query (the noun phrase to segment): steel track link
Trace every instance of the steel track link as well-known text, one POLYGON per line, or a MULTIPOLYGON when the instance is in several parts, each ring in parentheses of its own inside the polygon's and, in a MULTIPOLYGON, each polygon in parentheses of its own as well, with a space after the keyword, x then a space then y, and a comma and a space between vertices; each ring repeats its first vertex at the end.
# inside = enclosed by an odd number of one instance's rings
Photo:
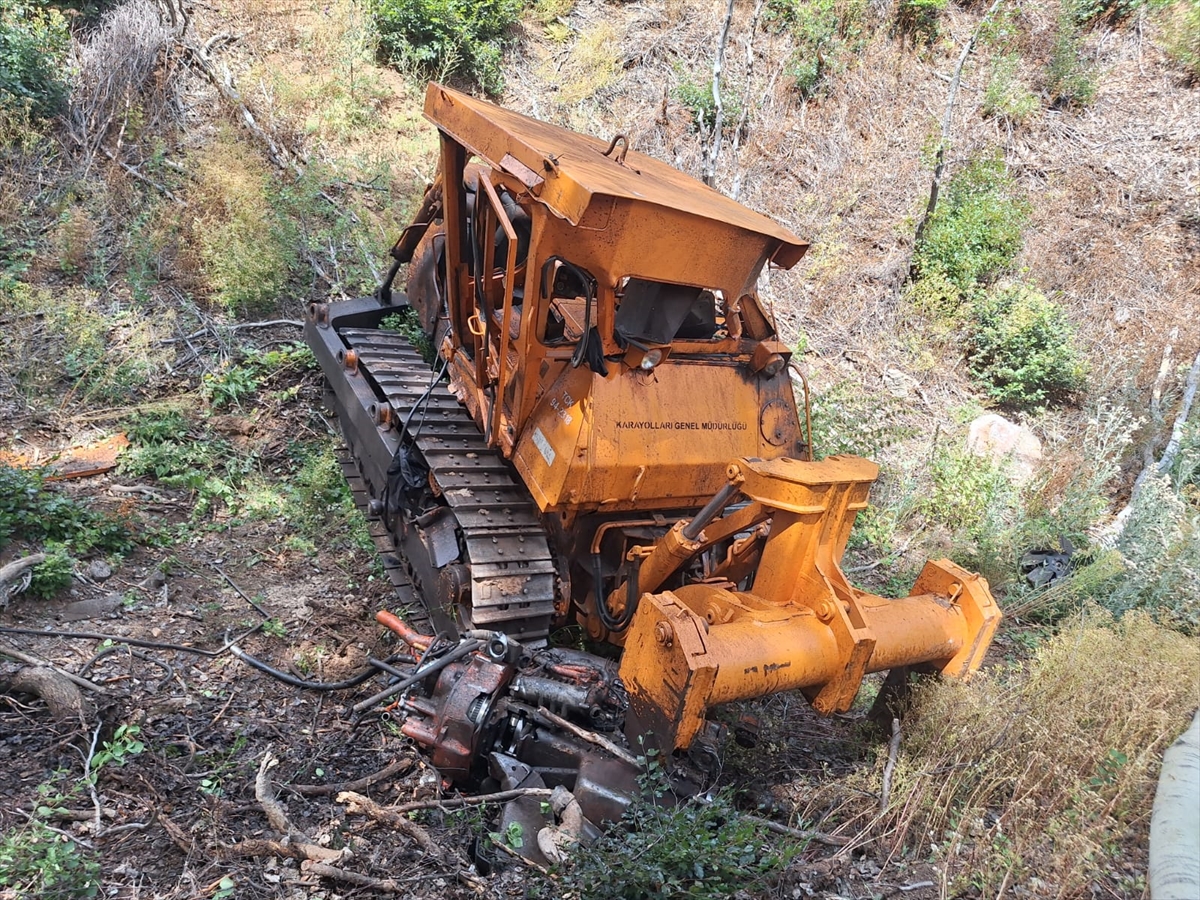
MULTIPOLYGON (((533 646, 546 639, 554 609, 556 570, 537 507, 497 450, 489 447, 469 414, 444 384, 435 388, 408 423, 409 434, 429 465, 432 479, 457 520, 459 538, 470 568, 471 586, 470 614, 472 627, 502 631, 533 646)), ((429 366, 404 336, 394 332, 349 328, 338 331, 347 344, 358 353, 358 367, 367 373, 389 403, 398 428, 404 428, 413 407, 429 387, 431 375, 429 366)), ((395 544, 385 554, 396 556, 395 544)), ((386 534, 382 521, 378 527, 386 534)))

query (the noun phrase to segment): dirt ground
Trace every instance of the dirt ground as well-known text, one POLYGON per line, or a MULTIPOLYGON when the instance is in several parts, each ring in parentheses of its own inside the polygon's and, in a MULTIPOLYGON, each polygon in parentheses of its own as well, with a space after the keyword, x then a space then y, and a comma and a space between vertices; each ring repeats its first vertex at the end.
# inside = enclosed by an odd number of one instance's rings
MULTIPOLYGON (((434 842, 424 847, 411 835, 351 813, 337 795, 348 783, 384 807, 441 796, 440 778, 382 709, 355 716, 352 705, 380 688, 377 678, 338 693, 301 690, 251 668, 228 649, 230 644, 298 678, 335 683, 361 671, 368 656, 384 658, 398 649, 373 614, 395 600, 370 553, 319 545, 309 552, 287 549, 279 524, 240 520, 229 511, 197 520, 187 492, 115 472, 59 483, 59 490, 98 509, 183 530, 185 537, 164 548, 140 546, 110 567, 98 558, 78 562, 74 587, 55 601, 37 601, 18 594, 0 614, 0 649, 14 649, 91 682, 81 714, 56 718, 43 700, 16 691, 0 695, 0 833, 22 826, 40 805, 54 809, 44 820, 99 856, 103 896, 117 898, 522 897, 540 883, 541 896, 557 896, 555 882, 512 859, 478 869, 472 851, 494 821, 496 806, 481 814, 433 808, 413 819, 434 842), (289 839, 269 817, 257 781, 268 756, 279 761, 264 773, 270 797, 276 794, 291 827, 336 859, 336 878, 323 875, 308 862, 287 857, 289 839), (100 767, 93 796, 84 777, 99 748, 135 739, 143 749, 100 767)), ((931 897, 935 873, 890 863, 855 837, 870 823, 846 817, 843 803, 797 787, 840 778, 879 750, 882 742, 864 728, 861 713, 821 720, 798 695, 779 695, 747 708, 763 723, 758 746, 750 751, 732 744, 718 787, 734 787, 744 804, 781 825, 798 824, 832 834, 835 844, 808 843, 764 896, 931 897)), ((320 400, 316 376, 308 373, 294 399, 271 416, 229 414, 219 423, 227 433, 254 428, 258 447, 281 447, 320 400)), ((12 432, 50 452, 67 438, 33 421, 12 420, 12 432)), ((0 655, 0 681, 25 665, 0 655)), ((4 563, 24 552, 19 542, 4 552, 4 563)))

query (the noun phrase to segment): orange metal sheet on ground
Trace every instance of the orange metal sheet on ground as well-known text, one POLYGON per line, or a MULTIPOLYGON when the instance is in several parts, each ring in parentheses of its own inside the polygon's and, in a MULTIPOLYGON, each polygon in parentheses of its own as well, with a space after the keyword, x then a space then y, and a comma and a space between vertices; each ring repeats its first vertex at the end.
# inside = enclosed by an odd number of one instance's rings
POLYGON ((130 445, 125 433, 119 433, 95 443, 81 447, 71 448, 48 456, 43 460, 34 455, 9 451, 0 451, 0 465, 24 469, 44 467, 48 469, 47 480, 61 480, 85 477, 109 471, 116 467, 117 458, 122 450, 130 445))

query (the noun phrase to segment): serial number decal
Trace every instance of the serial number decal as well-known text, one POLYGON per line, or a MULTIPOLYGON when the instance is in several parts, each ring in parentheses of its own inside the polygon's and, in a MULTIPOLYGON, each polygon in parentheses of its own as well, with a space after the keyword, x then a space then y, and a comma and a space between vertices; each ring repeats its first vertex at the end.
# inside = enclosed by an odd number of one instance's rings
POLYGON ((534 443, 548 466, 553 466, 556 455, 554 450, 546 437, 539 427, 535 427, 533 433, 532 438, 534 443))
POLYGON ((616 422, 616 429, 637 430, 689 430, 712 431, 745 431, 748 427, 745 422, 653 421, 647 420, 620 420, 616 422))
POLYGON ((568 410, 576 403, 570 393, 564 390, 562 394, 562 399, 552 398, 549 401, 549 405, 564 424, 569 426, 572 422, 573 418, 568 410))

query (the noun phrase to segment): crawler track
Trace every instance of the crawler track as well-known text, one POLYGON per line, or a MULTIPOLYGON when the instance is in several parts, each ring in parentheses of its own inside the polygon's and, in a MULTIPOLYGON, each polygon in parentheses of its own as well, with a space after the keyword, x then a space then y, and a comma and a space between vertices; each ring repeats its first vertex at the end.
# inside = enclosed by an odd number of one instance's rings
MULTIPOLYGON (((488 447, 472 418, 445 386, 439 384, 410 419, 410 412, 430 386, 430 368, 415 349, 401 334, 381 330, 345 328, 338 331, 345 343, 358 354, 358 365, 390 406, 398 429, 405 427, 430 468, 432 482, 455 519, 460 563, 468 566, 470 575, 470 626, 502 631, 531 645, 545 640, 554 610, 556 570, 538 510, 524 487, 513 478, 508 465, 496 450, 488 447)), ((415 599, 410 567, 404 565, 394 537, 377 517, 371 524, 374 539, 401 600, 415 599)), ((345 459, 342 466, 360 503, 367 505, 368 493, 351 460, 345 459)), ((438 611, 425 604, 433 626, 443 625, 438 611)))

